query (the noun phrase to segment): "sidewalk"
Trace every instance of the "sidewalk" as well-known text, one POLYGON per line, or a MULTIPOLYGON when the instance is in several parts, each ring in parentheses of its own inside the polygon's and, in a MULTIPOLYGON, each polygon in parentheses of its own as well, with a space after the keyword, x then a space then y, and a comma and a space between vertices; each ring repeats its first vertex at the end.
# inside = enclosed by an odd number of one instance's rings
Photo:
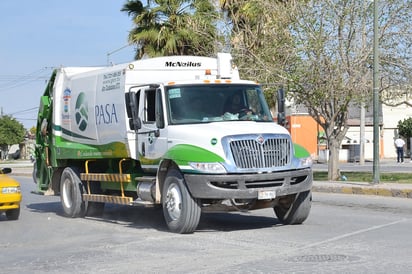
MULTIPOLYGON (((318 192, 340 193, 347 194, 353 194, 374 195, 391 197, 412 198, 412 163, 409 159, 405 159, 405 163, 401 164, 397 163, 395 159, 381 159, 379 162, 379 168, 380 174, 393 172, 394 173, 411 173, 411 180, 410 184, 384 183, 374 184, 362 182, 340 181, 335 181, 331 182, 325 181, 313 181, 313 191, 318 192)), ((339 168, 342 174, 349 171, 354 172, 373 172, 373 161, 365 161, 365 163, 361 165, 358 163, 340 163, 339 168)), ((312 166, 314 171, 327 171, 328 167, 327 163, 316 163, 312 166)))
POLYGON ((377 184, 372 184, 360 182, 336 182, 314 181, 312 189, 315 192, 325 192, 332 193, 351 194, 374 195, 390 197, 408 198, 412 198, 412 184, 381 183, 377 184))
MULTIPOLYGON (((339 193, 344 194, 351 194, 374 195, 390 197, 408 198, 412 199, 412 164, 404 164, 409 167, 403 171, 398 172, 411 172, 411 184, 384 183, 374 184, 359 182, 337 181, 336 182, 322 181, 314 181, 312 189, 315 192, 339 193)), ((9 175, 16 176, 23 176, 32 177, 33 165, 30 161, 21 161, 14 163, 0 163, 0 167, 8 167, 12 168, 12 173, 9 175)), ((344 163, 343 169, 353 170, 359 168, 356 163, 344 163)), ((396 164, 391 162, 383 162, 382 167, 393 166, 393 171, 396 172, 396 164)), ((326 167, 315 163, 313 170, 321 170, 326 167)), ((360 168, 366 169, 371 168, 370 164, 365 165, 360 168)), ((401 168, 404 168, 403 164, 401 168)))

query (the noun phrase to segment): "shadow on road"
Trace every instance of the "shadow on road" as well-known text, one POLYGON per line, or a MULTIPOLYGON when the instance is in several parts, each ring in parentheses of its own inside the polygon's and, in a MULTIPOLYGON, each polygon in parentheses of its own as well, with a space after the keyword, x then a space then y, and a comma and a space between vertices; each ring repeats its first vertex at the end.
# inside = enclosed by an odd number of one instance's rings
MULTIPOLYGON (((161 207, 148 208, 124 206, 106 204, 104 212, 101 217, 86 217, 84 218, 99 222, 112 223, 134 228, 153 229, 160 231, 168 232, 169 231, 165 223, 161 207)), ((220 232, 224 231, 228 232, 233 231, 246 230, 272 227, 281 225, 273 212, 273 218, 264 216, 253 215, 253 211, 246 213, 235 212, 223 213, 217 213, 203 212, 196 232, 220 232)), ((48 202, 46 203, 34 203, 26 205, 29 210, 36 213, 54 213, 59 216, 64 216, 60 202, 48 202)))
POLYGON ((63 211, 61 207, 61 203, 59 202, 47 202, 43 203, 35 203, 27 204, 26 207, 28 209, 32 212, 41 213, 55 213, 60 216, 63 216, 63 211))

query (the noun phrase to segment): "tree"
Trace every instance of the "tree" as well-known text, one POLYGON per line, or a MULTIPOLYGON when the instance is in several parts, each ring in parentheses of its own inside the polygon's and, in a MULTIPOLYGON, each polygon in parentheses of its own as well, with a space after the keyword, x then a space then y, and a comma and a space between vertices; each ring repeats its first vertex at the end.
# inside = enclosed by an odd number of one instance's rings
POLYGON ((380 82, 382 91, 381 96, 383 104, 396 107, 402 105, 412 106, 412 102, 410 99, 412 91, 411 78, 412 80, 412 34, 410 30, 412 19, 412 1, 408 0, 387 0, 385 1, 379 1, 380 5, 380 9, 379 20, 381 31, 379 38, 380 50, 380 74, 381 72, 380 82))
POLYGON ((34 136, 36 135, 37 128, 34 126, 33 126, 29 129, 29 133, 34 136))
MULTIPOLYGON (((253 0, 222 0, 221 5, 226 11, 232 26, 231 40, 232 52, 239 53, 242 59, 236 60, 243 75, 255 77, 268 90, 272 86, 283 85, 287 93, 287 98, 297 106, 304 106, 307 112, 319 123, 326 135, 329 151, 329 180, 338 179, 338 162, 340 145, 348 129, 348 109, 350 105, 359 106, 363 103, 367 107, 371 100, 373 21, 373 1, 341 0, 322 1, 318 0, 261 1, 253 0)), ((391 98, 397 99, 395 90, 405 97, 405 87, 410 87, 411 65, 411 35, 410 31, 412 2, 407 0, 387 0, 382 2, 379 17, 380 23, 381 79, 382 91, 391 89, 382 98, 386 104, 391 98)), ((275 96, 270 93, 269 102, 275 96)))
POLYGON ((24 139, 26 131, 25 130, 23 125, 15 119, 10 116, 5 115, 0 117, 0 146, 1 150, 6 152, 7 155, 7 153, 10 145, 15 144, 20 144, 24 139))
MULTIPOLYGON (((371 100, 371 82, 373 27, 373 3, 366 1, 347 0, 343 1, 310 1, 305 5, 298 5, 296 15, 298 19, 292 27, 297 48, 297 54, 302 58, 290 84, 294 92, 290 94, 297 103, 306 106, 310 114, 325 131, 330 152, 329 170, 329 180, 335 180, 339 177, 338 170, 339 148, 348 128, 348 108, 350 104, 356 105, 365 104, 367 108, 371 100)), ((390 86, 394 81, 398 83, 403 79, 403 84, 407 83, 406 73, 400 72, 400 67, 406 67, 405 60, 410 60, 410 49, 404 48, 411 42, 411 35, 407 30, 411 22, 410 12, 412 5, 410 1, 397 0, 399 1, 384 1, 379 15, 380 25, 379 41, 381 56, 381 91, 390 86), (396 40, 401 41, 402 47, 396 40)), ((409 61, 409 72, 411 63, 409 61)))
POLYGON ((412 147, 412 144, 410 143, 412 136, 412 118, 410 117, 406 119, 405 118, 402 122, 401 119, 398 123, 398 134, 403 137, 406 138, 407 146, 411 151, 412 147))
POLYGON ((242 78, 257 80, 265 89, 265 94, 271 107, 275 107, 275 93, 280 86, 287 84, 288 73, 296 62, 296 57, 292 37, 289 31, 289 26, 293 18, 287 14, 292 10, 291 4, 286 1, 232 0, 221 0, 220 3, 222 9, 226 15, 227 24, 231 30, 229 41, 232 53, 238 66, 242 78))
POLYGON ((129 35, 129 41, 137 45, 136 59, 140 59, 146 54, 151 57, 157 56, 180 55, 202 55, 207 56, 215 53, 215 49, 219 39, 215 24, 217 18, 217 14, 215 8, 209 0, 153 0, 147 1, 148 5, 144 7, 141 1, 129 1, 123 6, 122 11, 127 13, 132 17, 133 21, 136 26, 132 29, 129 35))

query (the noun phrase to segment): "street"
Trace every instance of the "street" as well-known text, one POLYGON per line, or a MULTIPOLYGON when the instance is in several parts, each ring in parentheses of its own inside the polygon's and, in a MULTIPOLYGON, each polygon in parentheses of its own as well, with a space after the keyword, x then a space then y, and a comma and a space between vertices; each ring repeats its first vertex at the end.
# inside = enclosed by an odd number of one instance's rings
POLYGON ((411 238, 412 216, 412 203, 407 199, 367 196, 314 193, 311 215, 303 225, 285 226, 279 224, 272 210, 267 209, 243 213, 203 213, 197 232, 187 235, 173 234, 168 231, 160 209, 107 205, 103 218, 72 219, 63 217, 59 197, 37 195, 30 192, 36 188, 30 177, 13 177, 21 182, 23 195, 22 211, 19 221, 6 221, 4 216, 0 216, 0 245, 2 272, 7 273, 202 273, 314 273, 406 273, 412 269, 412 242, 411 238))

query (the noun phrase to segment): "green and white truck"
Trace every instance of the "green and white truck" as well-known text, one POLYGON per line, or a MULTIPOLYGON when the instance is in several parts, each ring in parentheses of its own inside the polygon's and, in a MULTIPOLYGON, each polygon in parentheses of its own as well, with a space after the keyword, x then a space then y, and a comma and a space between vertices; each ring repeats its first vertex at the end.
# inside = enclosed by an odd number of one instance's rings
POLYGON ((302 147, 293 143, 287 130, 274 122, 261 88, 257 83, 239 79, 239 74, 229 53, 219 53, 216 58, 191 56, 174 56, 146 59, 105 67, 62 67, 54 71, 40 101, 37 125, 34 176, 39 191, 59 194, 64 212, 68 217, 79 217, 102 214, 106 203, 149 206, 162 206, 165 220, 169 230, 178 233, 191 233, 196 230, 202 211, 252 210, 262 208, 272 208, 280 222, 287 224, 300 224, 309 216, 311 205, 312 163, 309 153, 302 147))

